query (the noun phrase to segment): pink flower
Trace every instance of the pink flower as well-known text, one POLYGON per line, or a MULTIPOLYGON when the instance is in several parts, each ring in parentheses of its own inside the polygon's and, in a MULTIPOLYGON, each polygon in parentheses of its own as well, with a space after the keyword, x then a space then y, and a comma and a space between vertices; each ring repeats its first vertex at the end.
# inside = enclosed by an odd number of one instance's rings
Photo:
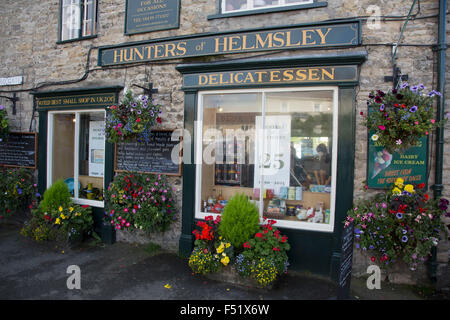
POLYGON ((128 208, 124 208, 124 212, 128 212, 128 208))
POLYGON ((378 128, 383 131, 385 130, 385 126, 381 125, 379 125, 378 128))
POLYGON ((130 223, 128 221, 125 225, 126 227, 130 227, 130 223))
POLYGON ((435 123, 435 119, 430 119, 431 123, 435 124, 433 123, 435 123))
POLYGON ((425 135, 428 135, 430 133, 427 131, 426 130, 425 135))
POLYGON ((415 121, 414 124, 417 125, 420 123, 417 121, 415 121))

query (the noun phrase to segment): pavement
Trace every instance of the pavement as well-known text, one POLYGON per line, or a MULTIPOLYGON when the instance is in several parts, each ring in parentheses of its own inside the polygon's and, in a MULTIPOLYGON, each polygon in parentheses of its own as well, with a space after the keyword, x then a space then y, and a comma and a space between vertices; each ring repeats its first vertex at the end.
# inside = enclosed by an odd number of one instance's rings
MULTIPOLYGON (((291 272, 281 277, 272 290, 266 290, 237 286, 208 279, 200 275, 194 275, 188 266, 187 260, 153 245, 118 243, 107 245, 92 241, 75 248, 59 247, 52 243, 39 243, 20 235, 20 225, 0 223, 0 300, 220 300, 332 300, 336 298, 336 286, 334 282, 308 274, 291 272), (80 289, 68 289, 67 282, 73 273, 67 271, 72 264, 80 268, 80 289)), ((431 297, 422 296, 420 292, 410 287, 382 283, 382 290, 368 290, 364 279, 353 278, 350 300, 424 300, 431 297)), ((448 297, 433 296, 432 298, 447 299, 448 297)))

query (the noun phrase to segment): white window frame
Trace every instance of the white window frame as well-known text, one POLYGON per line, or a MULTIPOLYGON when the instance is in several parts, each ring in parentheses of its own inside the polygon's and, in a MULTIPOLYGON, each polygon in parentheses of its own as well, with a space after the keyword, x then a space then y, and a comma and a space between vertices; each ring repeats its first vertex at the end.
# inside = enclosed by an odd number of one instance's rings
POLYGON ((59 0, 61 1, 60 26, 61 24, 60 37, 60 41, 67 41, 81 39, 85 37, 89 37, 94 36, 97 32, 97 6, 98 0, 68 0, 68 4, 64 5, 64 0, 59 0), (73 25, 67 25, 67 22, 65 22, 65 12, 66 8, 71 6, 75 6, 78 8, 79 20, 73 25), (88 7, 92 7, 92 18, 88 20, 88 7), (91 28, 91 33, 86 35, 89 23, 91 28), (64 38, 64 33, 66 30, 68 33, 67 38, 64 38))
POLYGON ((268 5, 261 7, 255 7, 254 4, 255 0, 247 0, 247 8, 243 9, 230 10, 226 10, 226 0, 222 0, 221 3, 221 13, 227 13, 242 12, 254 10, 261 10, 265 9, 272 8, 286 7, 299 5, 310 4, 314 3, 314 0, 308 0, 301 3, 288 3, 287 4, 285 0, 279 0, 279 4, 272 5, 268 5))
MULTIPOLYGON (((333 91, 333 114, 332 118, 333 126, 332 146, 333 144, 331 175, 332 173, 330 200, 330 220, 328 224, 322 223, 313 223, 309 222, 272 219, 277 221, 276 226, 284 228, 332 233, 334 230, 336 211, 336 197, 338 142, 338 87, 330 86, 324 86, 320 87, 303 87, 281 88, 253 89, 209 91, 198 91, 197 112, 198 116, 194 134, 196 138, 194 149, 194 156, 196 169, 195 202, 195 218, 200 219, 204 219, 208 216, 215 217, 221 214, 210 213, 201 211, 202 164, 203 144, 203 95, 223 94, 262 93, 262 114, 264 120, 265 118, 265 94, 273 92, 290 92, 313 91, 333 91)), ((261 194, 259 198, 260 218, 262 223, 263 209, 263 200, 261 195, 263 191, 262 184, 259 189, 261 194)))
MULTIPOLYGON (((79 191, 77 187, 79 180, 78 178, 79 174, 79 155, 80 137, 79 135, 80 113, 102 113, 106 116, 106 111, 99 109, 84 109, 80 110, 72 110, 50 111, 48 113, 47 148, 47 189, 52 185, 53 153, 53 142, 54 120, 54 115, 59 114, 75 114, 74 152, 74 197, 71 198, 75 204, 86 205, 103 208, 104 206, 104 201, 84 199, 79 197, 79 191)), ((106 145, 106 136, 104 141, 106 145)))

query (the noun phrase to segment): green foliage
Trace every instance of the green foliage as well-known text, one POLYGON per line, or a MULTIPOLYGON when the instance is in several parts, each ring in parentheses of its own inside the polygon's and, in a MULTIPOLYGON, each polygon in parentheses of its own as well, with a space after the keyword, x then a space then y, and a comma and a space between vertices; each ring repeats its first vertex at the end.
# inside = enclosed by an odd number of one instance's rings
POLYGON ((411 270, 415 270, 419 264, 430 254, 431 248, 438 245, 440 238, 440 232, 447 233, 445 226, 440 218, 446 212, 448 205, 448 200, 444 199, 436 200, 431 200, 423 188, 425 184, 420 184, 415 187, 410 184, 403 185, 403 180, 399 177, 391 189, 377 194, 367 199, 359 199, 348 213, 345 223, 346 227, 353 222, 356 247, 368 253, 372 262, 378 264, 382 267, 387 267, 400 258, 410 266, 411 270))
POLYGON ((221 219, 219 230, 220 234, 230 242, 237 249, 242 248, 243 243, 254 236, 259 227, 259 215, 258 208, 254 204, 250 202, 244 194, 237 194, 232 197, 225 207, 221 219))
POLYGON ((31 170, 23 168, 11 169, 4 168, 0 170, 0 216, 8 217, 21 210, 27 210, 35 206, 40 195, 37 192, 37 186, 34 182, 33 172, 31 170))
POLYGON ((49 212, 56 209, 60 206, 66 207, 70 206, 71 202, 71 195, 67 185, 63 180, 59 180, 54 182, 51 187, 47 189, 44 193, 43 200, 39 204, 39 208, 42 213, 49 212))
POLYGON ((9 121, 7 115, 6 108, 2 105, 0 105, 0 142, 8 141, 7 140, 9 132, 9 121))
POLYGON ((166 177, 162 175, 143 174, 133 173, 122 173, 115 176, 105 193, 105 212, 111 218, 111 223, 117 229, 141 229, 148 233, 158 231, 166 231, 174 220, 176 214, 175 201, 172 188, 169 185, 166 177))
POLYGON ((438 92, 433 90, 427 94, 423 94, 424 86, 420 85, 411 87, 406 83, 398 89, 394 89, 386 93, 379 90, 370 93, 368 104, 370 110, 364 123, 368 129, 374 132, 371 139, 375 141, 386 148, 390 153, 403 150, 416 145, 418 140, 422 137, 431 133, 433 129, 442 124, 434 119, 435 110, 433 109, 434 97, 442 95, 438 92))
POLYGON ((193 251, 189 259, 188 263, 190 267, 194 273, 201 274, 205 275, 205 274, 213 272, 217 272, 220 270, 221 266, 219 259, 214 256, 212 252, 205 248, 204 249, 196 247, 193 251))

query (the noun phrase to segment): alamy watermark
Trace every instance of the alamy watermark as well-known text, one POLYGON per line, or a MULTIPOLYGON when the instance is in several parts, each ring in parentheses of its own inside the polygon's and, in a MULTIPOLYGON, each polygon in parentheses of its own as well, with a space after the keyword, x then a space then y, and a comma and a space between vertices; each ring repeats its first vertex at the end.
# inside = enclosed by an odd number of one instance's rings
POLYGON ((367 269, 367 274, 371 274, 368 278, 366 282, 366 285, 369 290, 377 289, 381 289, 381 271, 379 266, 375 265, 369 265, 367 269))
POLYGON ((81 289, 81 270, 79 266, 75 265, 70 265, 69 267, 68 265, 66 272, 67 274, 71 274, 68 278, 66 282, 67 288, 70 290, 77 289, 81 289))

